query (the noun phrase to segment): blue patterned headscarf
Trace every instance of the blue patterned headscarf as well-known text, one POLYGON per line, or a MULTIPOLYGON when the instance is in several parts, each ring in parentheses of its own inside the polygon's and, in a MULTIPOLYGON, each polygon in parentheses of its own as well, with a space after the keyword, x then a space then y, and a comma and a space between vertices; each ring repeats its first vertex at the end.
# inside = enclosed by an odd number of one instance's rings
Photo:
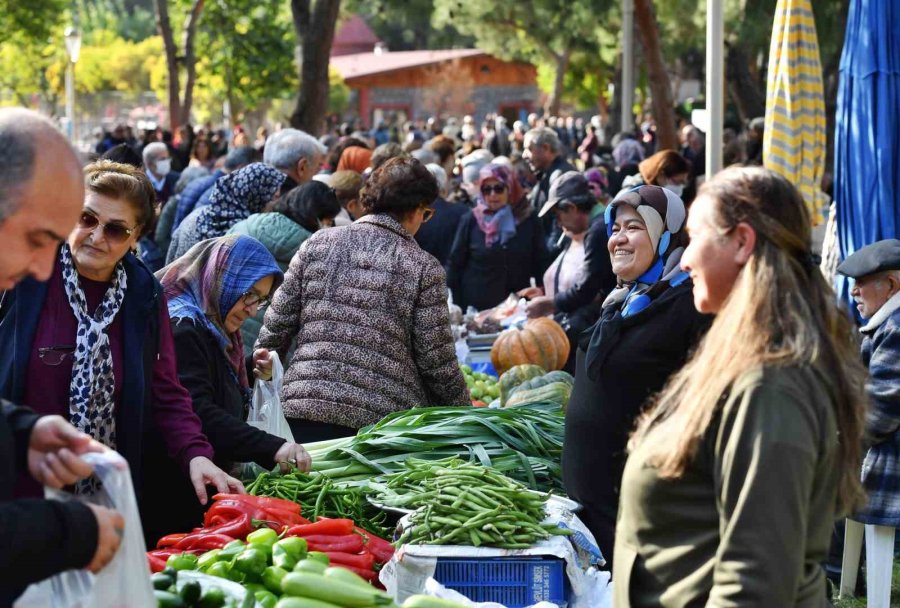
POLYGON ((208 206, 202 208, 197 217, 194 242, 223 235, 235 224, 253 214, 262 212, 281 187, 286 178, 285 174, 270 166, 263 163, 253 163, 216 181, 208 206))
POLYGON ((229 334, 224 326, 225 318, 236 303, 257 281, 270 275, 274 277, 272 292, 281 284, 284 275, 271 253, 257 239, 244 235, 230 235, 204 241, 193 246, 186 254, 159 271, 156 275, 163 285, 168 304, 169 317, 173 320, 188 319, 211 332, 217 339, 232 364, 236 378, 242 387, 249 388, 249 383, 243 357, 243 344, 239 330, 229 334))

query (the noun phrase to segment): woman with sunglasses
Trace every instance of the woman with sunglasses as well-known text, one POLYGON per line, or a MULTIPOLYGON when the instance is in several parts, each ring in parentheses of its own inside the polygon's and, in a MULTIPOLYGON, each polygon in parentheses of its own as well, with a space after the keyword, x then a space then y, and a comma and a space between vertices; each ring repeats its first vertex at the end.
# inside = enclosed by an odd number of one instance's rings
POLYGON ((505 165, 487 164, 479 173, 479 192, 477 206, 460 220, 447 265, 448 284, 453 293, 454 301, 465 310, 469 305, 482 311, 497 306, 511 294, 530 286, 532 278, 539 284, 550 261, 539 220, 517 180, 513 169, 505 165))
POLYGON ((310 441, 353 435, 361 427, 376 422, 389 413, 414 407, 469 404, 468 395, 457 361, 449 321, 445 276, 438 260, 420 248, 413 238, 419 227, 433 215, 431 206, 439 191, 435 179, 423 164, 412 158, 396 157, 374 170, 360 196, 367 214, 351 225, 317 232, 305 242, 291 262, 284 281, 267 312, 256 347, 276 350, 282 357, 294 340, 298 346, 285 373, 282 402, 294 436, 310 441))
MULTIPOLYGON (((95 439, 120 452, 129 462, 148 543, 165 531, 164 512, 172 506, 166 496, 147 490, 147 477, 160 462, 172 459, 175 479, 189 477, 196 495, 187 502, 207 502, 207 483, 222 491, 241 490, 241 484, 213 464, 213 451, 192 408, 190 395, 179 383, 169 318, 161 285, 132 253, 143 229, 152 222, 155 198, 151 184, 138 168, 102 160, 85 168, 85 204, 79 223, 60 250, 54 272, 46 284, 27 279, 6 295, 0 340, 11 354, 0 367, 0 394, 45 414, 60 414, 95 439)), ((17 486, 18 495, 39 495, 43 490, 21 478, 17 486)), ((94 479, 75 487, 78 493, 92 493, 98 488, 94 479)))
MULTIPOLYGON (((269 303, 271 295, 283 280, 283 274, 271 253, 256 238, 240 235, 230 235, 204 241, 194 246, 183 256, 157 273, 166 296, 179 366, 178 373, 181 383, 190 393, 194 409, 202 422, 203 430, 215 450, 216 464, 228 471, 235 462, 254 462, 269 470, 279 463, 285 468, 296 466, 305 471, 309 469, 310 459, 303 447, 253 427, 245 422, 250 403, 250 380, 255 374, 267 380, 271 375, 271 359, 268 350, 262 349, 245 358, 240 327, 269 303)), ((201 518, 202 511, 185 498, 191 493, 186 484, 170 482, 166 491, 181 508, 168 510, 167 518, 173 530, 190 529, 201 518)), ((153 472, 160 482, 171 479, 173 474, 160 467, 153 472)))

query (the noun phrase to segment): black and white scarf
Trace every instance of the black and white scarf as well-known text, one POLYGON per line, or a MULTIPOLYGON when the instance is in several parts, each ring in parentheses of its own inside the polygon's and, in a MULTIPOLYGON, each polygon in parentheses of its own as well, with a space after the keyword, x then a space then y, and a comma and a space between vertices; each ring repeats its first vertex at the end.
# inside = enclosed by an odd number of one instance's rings
MULTIPOLYGON (((64 286, 70 306, 78 323, 70 389, 70 421, 75 427, 112 449, 116 448, 114 389, 115 385, 111 348, 107 329, 115 318, 123 302, 127 285, 126 275, 122 261, 117 265, 110 285, 102 301, 92 316, 88 312, 85 295, 81 287, 68 244, 64 244, 60 252, 64 286)), ((76 491, 91 491, 83 482, 76 487, 76 491)))

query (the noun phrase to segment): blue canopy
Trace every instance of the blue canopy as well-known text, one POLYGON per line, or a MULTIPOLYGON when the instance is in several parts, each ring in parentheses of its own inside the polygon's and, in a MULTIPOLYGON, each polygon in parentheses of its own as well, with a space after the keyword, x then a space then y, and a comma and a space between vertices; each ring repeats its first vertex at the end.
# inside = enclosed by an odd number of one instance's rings
MULTIPOLYGON (((862 247, 878 240, 900 236, 900 127, 900 43, 900 0, 851 0, 844 46, 840 64, 840 76, 836 118, 834 187, 841 260, 862 247)), ((838 276, 837 291, 846 297, 848 291, 847 279, 838 276)))

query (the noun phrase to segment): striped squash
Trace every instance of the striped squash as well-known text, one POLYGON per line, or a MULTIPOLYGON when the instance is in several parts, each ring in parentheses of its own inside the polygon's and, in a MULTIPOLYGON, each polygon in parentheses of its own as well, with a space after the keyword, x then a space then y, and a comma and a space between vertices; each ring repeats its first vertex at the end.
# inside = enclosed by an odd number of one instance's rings
POLYGON ((564 367, 569 355, 570 345, 565 332, 559 324, 549 318, 540 318, 528 322, 522 329, 512 328, 501 333, 496 340, 491 351, 492 364, 500 375, 516 365, 525 364, 538 365, 548 371, 558 370, 564 367))

